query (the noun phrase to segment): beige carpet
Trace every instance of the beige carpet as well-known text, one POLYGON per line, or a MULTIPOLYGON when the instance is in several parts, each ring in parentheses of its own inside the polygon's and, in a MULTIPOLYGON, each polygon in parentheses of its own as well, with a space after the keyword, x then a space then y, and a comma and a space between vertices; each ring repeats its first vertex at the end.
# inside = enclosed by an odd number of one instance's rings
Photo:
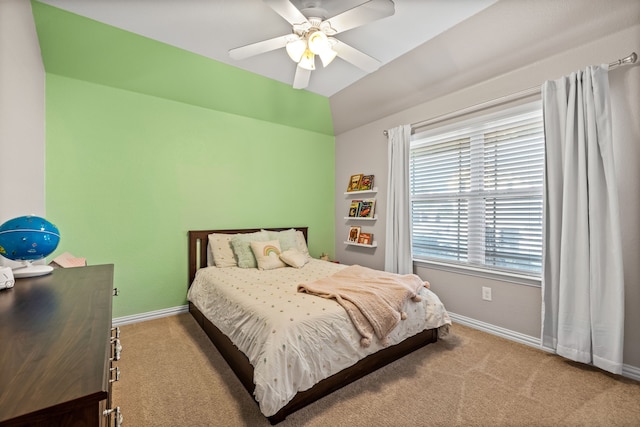
MULTIPOLYGON (((559 357, 459 325, 454 325, 449 336, 379 370, 289 416, 280 426, 354 427, 359 426, 640 426, 640 383, 567 361, 559 357)), ((122 408, 125 427, 163 426, 269 426, 256 405, 189 314, 183 314, 121 327, 123 351, 119 364, 122 373, 121 380, 114 384, 114 403, 122 408)))

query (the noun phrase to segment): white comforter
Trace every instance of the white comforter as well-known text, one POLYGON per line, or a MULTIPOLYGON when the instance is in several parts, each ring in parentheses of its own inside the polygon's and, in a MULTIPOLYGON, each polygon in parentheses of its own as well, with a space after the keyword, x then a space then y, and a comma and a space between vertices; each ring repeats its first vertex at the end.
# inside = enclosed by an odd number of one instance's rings
MULTIPOLYGON (((188 299, 247 356, 254 368, 255 397, 264 416, 274 415, 300 391, 307 390, 320 381, 354 364, 359 360, 384 347, 375 337, 366 349, 360 345, 360 336, 343 308, 333 300, 297 292, 297 285, 331 275, 346 266, 314 259, 300 269, 288 267, 271 270, 208 267, 199 270, 188 294, 188 299)), ((446 327, 451 323, 448 314, 437 296, 424 287, 419 294, 423 297, 421 302, 408 301, 405 310, 408 316, 389 334, 389 344, 393 345, 426 329, 446 327)))

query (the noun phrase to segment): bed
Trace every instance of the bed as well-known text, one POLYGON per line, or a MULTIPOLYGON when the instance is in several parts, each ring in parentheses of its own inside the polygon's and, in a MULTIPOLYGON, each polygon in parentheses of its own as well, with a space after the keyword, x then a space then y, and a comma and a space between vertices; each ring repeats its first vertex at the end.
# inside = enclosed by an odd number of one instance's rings
POLYGON ((446 333, 450 321, 444 308, 435 294, 424 288, 419 293, 428 299, 410 306, 415 313, 389 334, 389 343, 373 342, 365 348, 361 344, 359 335, 342 307, 334 300, 297 292, 298 283, 327 277, 348 267, 311 258, 300 268, 285 267, 265 270, 226 265, 224 269, 216 266, 209 248, 209 236, 248 236, 268 232, 272 236, 289 236, 295 231, 298 238, 297 245, 306 248, 307 227, 288 228, 213 230, 188 231, 189 311, 216 347, 248 392, 252 395, 272 425, 281 422, 291 413, 413 351, 437 340, 439 334, 446 333), (425 330, 425 318, 430 326, 425 330))

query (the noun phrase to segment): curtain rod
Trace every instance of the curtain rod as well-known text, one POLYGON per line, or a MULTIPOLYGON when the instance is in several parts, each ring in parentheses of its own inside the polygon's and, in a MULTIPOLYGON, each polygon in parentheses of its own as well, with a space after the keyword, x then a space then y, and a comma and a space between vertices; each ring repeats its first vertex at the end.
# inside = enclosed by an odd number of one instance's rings
MULTIPOLYGON (((528 97, 540 92, 541 87, 537 86, 518 92, 474 105, 453 112, 447 113, 422 121, 411 124, 413 134, 415 129, 437 123, 445 120, 481 110, 528 97)), ((611 70, 620 66, 632 64, 636 62, 638 57, 636 53, 632 52, 631 54, 623 58, 609 64, 608 64, 611 70)), ((388 137, 388 131, 384 129, 383 134, 388 137)))

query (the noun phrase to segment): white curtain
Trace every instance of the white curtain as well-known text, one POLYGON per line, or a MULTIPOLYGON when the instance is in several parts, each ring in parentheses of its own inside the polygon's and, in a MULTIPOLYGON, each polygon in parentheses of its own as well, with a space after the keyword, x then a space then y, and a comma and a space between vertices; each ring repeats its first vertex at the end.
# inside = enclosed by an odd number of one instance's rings
POLYGON ((409 162, 411 129, 410 125, 404 125, 388 130, 388 180, 386 214, 385 271, 402 274, 414 273, 411 253, 411 222, 409 188, 409 162))
POLYGON ((613 155, 608 73, 608 66, 590 66, 584 70, 554 81, 546 81, 542 88, 546 146, 545 202, 544 209, 545 246, 544 259, 542 325, 542 343, 562 356, 578 362, 589 363, 608 371, 619 374, 622 370, 624 311, 624 286, 618 200, 613 155))

